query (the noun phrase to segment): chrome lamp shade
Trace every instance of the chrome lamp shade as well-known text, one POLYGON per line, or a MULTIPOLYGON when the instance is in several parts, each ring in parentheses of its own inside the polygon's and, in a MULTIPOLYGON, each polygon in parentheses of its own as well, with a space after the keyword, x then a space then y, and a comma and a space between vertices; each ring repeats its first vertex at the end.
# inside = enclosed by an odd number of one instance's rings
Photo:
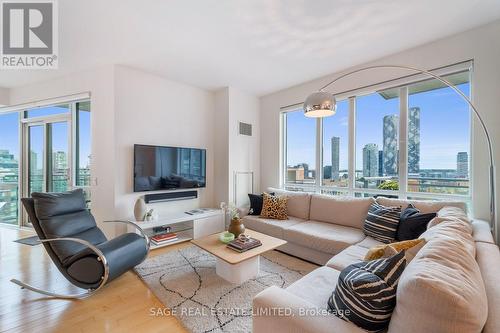
POLYGON ((336 112, 336 101, 333 95, 330 93, 322 91, 318 91, 311 94, 307 97, 304 103, 304 114, 306 117, 315 118, 333 116, 336 112))

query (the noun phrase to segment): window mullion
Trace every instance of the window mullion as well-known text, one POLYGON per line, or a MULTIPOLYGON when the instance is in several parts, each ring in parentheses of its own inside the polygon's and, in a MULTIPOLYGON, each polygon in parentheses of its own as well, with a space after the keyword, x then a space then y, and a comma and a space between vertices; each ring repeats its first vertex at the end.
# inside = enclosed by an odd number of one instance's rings
POLYGON ((356 173, 355 174, 356 162, 356 154, 355 139, 356 135, 355 128, 355 117, 356 113, 355 106, 355 97, 349 97, 349 105, 348 128, 348 190, 350 196, 354 196, 355 179, 356 173))
POLYGON ((316 121, 316 167, 315 188, 315 192, 320 194, 321 190, 320 188, 323 176, 323 169, 322 165, 323 159, 323 149, 322 145, 323 139, 322 141, 323 136, 322 125, 322 118, 317 118, 316 121))
POLYGON ((407 199, 408 177, 408 110, 408 87, 402 87, 399 92, 400 110, 399 135, 399 197, 403 199, 407 199))

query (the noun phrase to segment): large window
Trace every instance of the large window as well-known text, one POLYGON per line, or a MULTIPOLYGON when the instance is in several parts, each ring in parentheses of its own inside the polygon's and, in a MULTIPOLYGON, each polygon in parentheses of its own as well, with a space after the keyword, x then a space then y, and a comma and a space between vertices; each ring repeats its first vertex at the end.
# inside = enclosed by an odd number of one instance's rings
MULTIPOLYGON (((436 80, 420 76, 414 76, 379 85, 373 91, 366 87, 339 101, 336 114, 331 117, 316 119, 305 117, 300 106, 282 112, 283 130, 284 185, 287 189, 337 195, 349 195, 363 197, 380 195, 404 198, 470 200, 471 114, 467 103, 451 89, 436 80), (321 169, 316 167, 319 160, 321 169)), ((465 64, 444 69, 439 73, 469 97, 470 91, 470 73, 465 64)))
POLYGON ((69 103, 30 108, 25 108, 14 111, 3 112, 0 108, 0 223, 7 223, 17 225, 29 225, 28 218, 19 205, 18 197, 28 197, 33 192, 61 192, 77 187, 85 188, 89 201, 90 171, 90 101, 80 101, 69 103))
POLYGON ((19 171, 19 114, 15 112, 12 113, 0 114, 0 223, 17 224, 18 219, 19 171))
POLYGON ((398 173, 399 162, 398 158, 399 150, 399 100, 396 98, 386 98, 385 92, 377 92, 362 96, 356 98, 356 156, 355 187, 375 189, 380 188, 391 190, 398 190, 398 173))
MULTIPOLYGON (((409 86, 408 133, 408 192, 442 193, 456 195, 469 195, 470 181, 470 116, 468 104, 450 88, 444 87, 435 80, 429 80, 409 86)), ((468 96, 470 91, 469 76, 467 72, 447 77, 457 83, 457 88, 468 96)))
POLYGON ((316 180, 316 153, 315 149, 316 145, 316 120, 304 117, 301 112, 290 112, 285 115, 286 147, 286 183, 309 185, 314 185, 316 180))
POLYGON ((336 116, 323 119, 323 143, 322 147, 323 151, 323 170, 322 185, 327 186, 348 187, 348 143, 349 105, 348 100, 338 101, 336 116))

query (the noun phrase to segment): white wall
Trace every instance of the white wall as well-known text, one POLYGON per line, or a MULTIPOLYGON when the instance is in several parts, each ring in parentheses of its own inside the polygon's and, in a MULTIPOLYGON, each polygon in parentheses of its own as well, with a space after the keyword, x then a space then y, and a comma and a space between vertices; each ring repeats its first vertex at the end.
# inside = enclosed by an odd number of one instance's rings
MULTIPOLYGON (((472 81, 473 86, 472 93, 474 102, 483 116, 493 140, 494 148, 500 144, 500 113, 499 109, 500 97, 498 90, 500 86, 500 32, 500 20, 491 24, 447 38, 380 59, 371 63, 358 66, 363 67, 370 64, 398 64, 430 69, 448 65, 471 59, 474 59, 474 71, 472 81)), ((341 73, 336 73, 262 97, 261 104, 261 188, 279 185, 279 117, 280 107, 303 102, 306 96, 341 73)), ((473 146, 472 195, 474 203, 473 208, 476 218, 489 219, 488 168, 485 139, 476 121, 473 130, 473 146)), ((408 72, 399 72, 383 70, 376 70, 338 82, 330 91, 334 93, 380 82, 389 79, 408 74, 408 72)), ((495 153, 496 166, 500 164, 500 155, 495 153)), ((497 173, 496 187, 500 186, 497 173)))
POLYGON ((233 88, 229 88, 229 125, 228 129, 229 137, 229 199, 234 202, 234 176, 235 172, 253 172, 254 176, 254 193, 258 193, 260 189, 260 110, 259 99, 253 96, 233 88), (252 136, 239 135, 239 122, 248 123, 252 125, 252 136))
POLYGON ((163 78, 140 71, 116 65, 115 76, 115 141, 114 150, 115 158, 114 191, 115 203, 114 208, 116 218, 132 218, 134 204, 138 197, 145 193, 133 193, 133 145, 137 143, 142 144, 160 145, 203 148, 207 149, 207 187, 199 190, 199 195, 198 199, 152 204, 148 206, 159 212, 160 216, 174 211, 178 212, 198 207, 212 207, 214 203, 214 132, 215 102, 213 93, 201 89, 167 80, 163 78))
POLYGON ((215 102, 214 143, 214 151, 216 164, 215 171, 215 176, 216 180, 214 196, 216 204, 229 201, 229 130, 229 88, 224 88, 215 92, 215 102))
MULTIPOLYGON (((27 86, 10 89, 10 104, 13 105, 85 92, 91 92, 91 116, 92 156, 91 175, 94 182, 91 189, 92 197, 92 211, 98 222, 114 219, 114 188, 115 162, 113 153, 114 149, 114 91, 113 87, 114 75, 113 65, 104 67, 58 79, 42 82, 27 86)), ((114 232, 114 227, 107 226, 103 229, 111 236, 114 232)))
POLYGON ((9 100, 9 90, 8 88, 4 88, 0 87, 0 106, 4 105, 9 105, 10 101, 9 100))
MULTIPOLYGON (((234 171, 255 171, 255 182, 258 190, 260 161, 259 101, 257 97, 229 88, 224 89, 215 93, 191 86, 171 81, 158 76, 122 66, 107 66, 99 69, 9 90, 10 104, 18 104, 84 92, 91 92, 92 159, 91 172, 95 182, 92 186, 92 209, 97 221, 132 218, 135 201, 145 193, 133 193, 133 147, 135 143, 203 148, 207 149, 207 187, 199 190, 198 199, 148 205, 161 215, 201 207, 217 207, 221 201, 232 201, 232 179, 234 171), (250 138, 238 136, 238 120, 253 124, 254 135, 250 138)), ((122 232, 125 228, 108 225, 105 229, 109 236, 122 232)))
MULTIPOLYGON (((254 192, 258 192, 260 185, 260 112, 259 99, 254 96, 230 87, 226 87, 215 92, 216 108, 215 134, 216 168, 217 190, 215 195, 217 203, 222 202, 235 202, 234 185, 234 178, 235 172, 253 172, 254 176, 254 192), (252 125, 252 136, 239 135, 239 122, 244 122, 252 125)), ((239 206, 244 207, 240 201, 239 206)))

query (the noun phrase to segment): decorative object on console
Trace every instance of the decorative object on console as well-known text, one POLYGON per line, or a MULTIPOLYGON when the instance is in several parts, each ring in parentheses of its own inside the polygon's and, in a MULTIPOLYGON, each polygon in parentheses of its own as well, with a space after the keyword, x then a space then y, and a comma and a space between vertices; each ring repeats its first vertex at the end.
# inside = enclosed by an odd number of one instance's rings
POLYGON ((287 207, 288 197, 284 195, 280 196, 274 196, 267 193, 263 193, 263 205, 260 217, 265 218, 281 220, 287 220, 288 218, 287 211, 287 207))
POLYGON ((468 96, 447 80, 440 76, 435 74, 430 71, 409 66, 399 65, 375 65, 352 70, 337 77, 321 87, 318 91, 311 94, 307 97, 304 103, 304 113, 306 117, 324 117, 334 115, 337 107, 335 97, 330 93, 323 90, 340 80, 358 73, 375 69, 398 69, 412 72, 416 74, 425 74, 439 81, 450 88, 456 93, 465 101, 466 101, 477 118, 486 137, 488 151, 489 173, 490 215, 490 224, 496 242, 500 236, 497 229, 496 212, 495 175, 495 169, 492 143, 489 132, 479 112, 468 96))
POLYGON ((221 242, 226 244, 234 240, 235 239, 235 235, 229 232, 225 231, 226 232, 221 233, 219 237, 219 239, 221 242))
POLYGON ((154 221, 156 219, 155 216, 154 209, 151 209, 147 211, 144 218, 145 221, 154 221))
POLYGON ((142 196, 136 200, 136 202, 134 208, 134 216, 136 221, 144 221, 145 216, 147 207, 146 208, 146 204, 142 196))
POLYGON ((374 238, 379 241, 386 243, 390 243, 395 240, 401 212, 401 207, 385 207, 375 202, 371 205, 364 223, 363 231, 366 235, 374 238))
POLYGON ((396 240, 402 241, 406 240, 417 239, 420 235, 426 231, 428 223, 435 217, 436 217, 436 213, 423 214, 416 208, 411 204, 407 208, 402 211, 397 231, 396 240))
POLYGON ((386 329, 390 321, 392 313, 396 304, 396 294, 398 281, 406 265, 405 252, 401 252, 389 258, 374 260, 375 261, 357 263, 347 266, 340 274, 338 281, 337 287, 328 300, 328 310, 345 321, 351 322, 361 328, 373 332, 377 332, 386 329))
POLYGON ((415 239, 413 240, 409 240, 376 246, 370 249, 365 256, 364 260, 367 261, 374 260, 382 258, 387 258, 392 256, 405 249, 407 264, 414 258, 416 254, 425 244, 425 239, 415 239))

